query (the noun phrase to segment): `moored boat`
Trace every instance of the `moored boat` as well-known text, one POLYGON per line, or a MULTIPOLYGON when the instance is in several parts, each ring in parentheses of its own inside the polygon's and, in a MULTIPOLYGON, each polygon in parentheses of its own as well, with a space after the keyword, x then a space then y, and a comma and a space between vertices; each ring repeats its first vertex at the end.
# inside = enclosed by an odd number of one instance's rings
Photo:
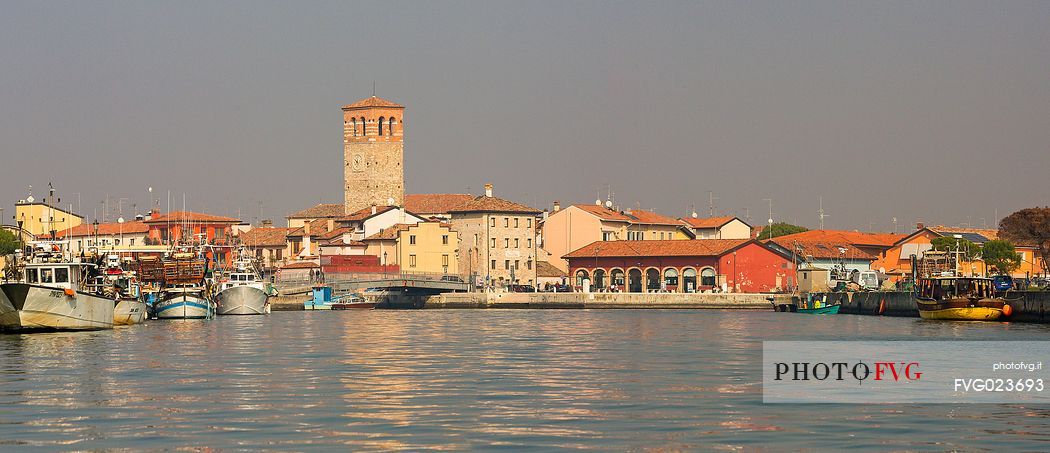
POLYGON ((21 265, 22 281, 0 284, 0 330, 14 331, 33 330, 92 330, 113 328, 115 300, 86 291, 86 284, 91 278, 95 268, 94 264, 76 261, 64 255, 60 242, 38 243, 29 261, 21 265))
POLYGON ((110 254, 106 257, 104 270, 95 278, 94 284, 96 293, 115 300, 114 315, 114 325, 130 325, 144 322, 148 313, 147 305, 141 300, 141 286, 135 271, 126 270, 118 254, 110 254))
POLYGON ((924 319, 992 321, 1011 315, 1012 309, 1005 299, 996 296, 992 279, 979 277, 949 277, 927 277, 918 279, 916 302, 920 317, 924 319))
POLYGON ((377 302, 370 302, 360 296, 352 295, 348 295, 343 297, 336 299, 331 302, 331 310, 371 309, 377 307, 377 302))
POLYGON ((270 297, 269 285, 262 280, 254 260, 249 257, 245 249, 240 249, 231 269, 217 284, 218 290, 215 297, 216 310, 218 315, 239 315, 266 314, 270 313, 269 297, 270 297))
POLYGON ((192 284, 176 284, 164 288, 161 292, 159 300, 154 304, 154 313, 157 319, 205 319, 213 317, 215 312, 213 304, 205 295, 206 290, 203 286, 192 284))

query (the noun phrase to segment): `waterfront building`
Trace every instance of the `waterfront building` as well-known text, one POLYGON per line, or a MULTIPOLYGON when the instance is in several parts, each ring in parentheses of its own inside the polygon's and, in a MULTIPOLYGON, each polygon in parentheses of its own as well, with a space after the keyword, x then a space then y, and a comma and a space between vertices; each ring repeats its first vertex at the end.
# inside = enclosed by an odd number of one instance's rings
POLYGON ((747 239, 751 238, 751 234, 752 226, 735 216, 723 216, 719 217, 700 218, 694 217, 680 219, 688 228, 692 230, 693 236, 697 239, 747 239))
POLYGON ((155 209, 151 213, 150 218, 143 221, 148 227, 148 241, 152 244, 169 244, 182 242, 197 244, 203 239, 206 243, 216 245, 227 245, 231 243, 233 226, 239 224, 240 220, 228 217, 187 211, 176 211, 164 214, 155 209))
POLYGON ((67 230, 78 226, 84 223, 84 218, 68 210, 57 207, 50 200, 46 202, 38 201, 31 195, 25 199, 18 201, 15 206, 14 221, 24 230, 30 234, 37 237, 50 234, 54 230, 67 230))
POLYGON ((597 241, 563 256, 569 263, 569 278, 576 287, 583 287, 588 280, 593 291, 658 292, 688 292, 716 290, 738 292, 769 292, 790 290, 795 282, 795 268, 790 256, 767 246, 760 242, 748 239, 702 239, 692 240, 597 241))
POLYGON ((819 255, 827 254, 826 259, 834 259, 834 250, 840 247, 846 249, 845 256, 848 264, 862 265, 861 261, 849 260, 854 257, 866 262, 864 256, 869 255, 873 258, 868 265, 869 269, 885 273, 890 267, 885 259, 887 251, 898 241, 904 238, 904 234, 884 233, 877 233, 842 230, 809 230, 803 232, 776 237, 772 240, 784 250, 793 250, 793 244, 811 244, 810 248, 819 255), (822 247, 830 247, 826 251, 822 247))
POLYGON ((351 213, 374 206, 404 206, 404 156, 403 151, 404 123, 404 106, 372 95, 374 96, 343 106, 344 132, 344 213, 351 213))
POLYGON ((540 211, 524 205, 493 196, 492 184, 485 184, 485 195, 476 197, 450 211, 452 229, 458 233, 460 246, 458 259, 460 273, 479 286, 485 285, 498 288, 504 287, 508 284, 534 284, 537 247, 534 243, 536 236, 536 221, 540 211))
POLYGON ((567 277, 567 273, 556 267, 549 262, 541 259, 540 261, 537 261, 537 266, 536 275, 538 287, 542 289, 547 287, 549 285, 564 285, 568 284, 567 277))
POLYGON ((278 228, 265 226, 253 228, 238 235, 240 242, 251 250, 260 262, 264 271, 268 274, 273 272, 282 265, 286 263, 291 254, 289 250, 290 246, 287 235, 295 228, 278 228))
MULTIPOLYGON (((900 279, 912 273, 911 256, 921 258, 924 252, 932 249, 932 240, 939 237, 955 237, 979 244, 998 239, 998 231, 994 229, 981 229, 941 226, 926 226, 920 223, 917 227, 916 231, 898 240, 884 253, 883 260, 886 264, 887 272, 894 279, 900 279)), ((1021 257, 1021 266, 1010 274, 1015 278, 1024 278, 1042 273, 1044 268, 1037 247, 1026 244, 1014 244, 1016 251, 1021 257)), ((989 270, 982 260, 976 259, 972 261, 963 260, 959 265, 959 271, 964 275, 988 276, 989 270)))
POLYGON ((674 240, 691 239, 695 237, 693 231, 677 219, 638 209, 625 211, 618 211, 608 206, 599 204, 576 204, 561 210, 560 203, 556 201, 552 212, 542 222, 542 247, 551 254, 550 263, 563 271, 568 271, 568 262, 561 256, 595 241, 640 240, 674 240))
POLYGON ((444 223, 428 221, 411 224, 400 224, 394 225, 364 239, 366 246, 365 254, 379 257, 379 263, 383 266, 397 266, 401 271, 408 272, 452 274, 459 274, 458 258, 456 253, 459 246, 459 238, 449 225, 444 223))
POLYGON ((330 220, 334 221, 336 219, 346 215, 343 204, 329 204, 324 203, 293 213, 286 217, 287 221, 287 226, 291 228, 297 228, 302 227, 306 224, 321 219, 330 220))
POLYGON ((873 255, 849 243, 832 241, 824 242, 813 240, 809 241, 785 240, 778 237, 764 243, 770 247, 784 254, 791 256, 800 272, 799 281, 804 281, 802 276, 805 271, 805 281, 810 285, 814 284, 813 279, 819 276, 824 279, 823 286, 817 287, 825 287, 832 282, 832 277, 844 278, 850 276, 855 272, 872 271, 872 263, 877 259, 873 255), (836 269, 844 272, 844 275, 831 272, 836 269))
POLYGON ((86 252, 91 248, 103 253, 109 250, 115 251, 146 250, 142 248, 148 245, 146 240, 148 236, 149 227, 142 221, 121 222, 90 224, 82 224, 73 228, 57 231, 54 238, 61 240, 68 240, 68 249, 72 254, 77 255, 86 252))

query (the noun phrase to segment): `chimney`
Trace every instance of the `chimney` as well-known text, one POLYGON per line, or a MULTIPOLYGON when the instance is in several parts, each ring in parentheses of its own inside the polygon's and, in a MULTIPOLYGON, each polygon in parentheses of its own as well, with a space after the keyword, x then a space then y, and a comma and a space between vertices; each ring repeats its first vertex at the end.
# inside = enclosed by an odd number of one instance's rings
POLYGON ((916 230, 920 230, 924 228, 925 227, 924 223, 920 222, 916 223, 916 230))
POLYGON ((261 221, 261 227, 272 227, 273 225, 273 221, 269 219, 265 219, 261 221))
POLYGON ((485 196, 491 198, 493 195, 493 185, 490 183, 486 183, 484 186, 485 192, 485 196))
POLYGON ((554 212, 558 212, 560 209, 560 201, 556 200, 555 199, 553 206, 553 210, 554 212))
POLYGON ((549 216, 549 211, 546 209, 544 209, 542 216, 543 220, 547 220, 549 216))

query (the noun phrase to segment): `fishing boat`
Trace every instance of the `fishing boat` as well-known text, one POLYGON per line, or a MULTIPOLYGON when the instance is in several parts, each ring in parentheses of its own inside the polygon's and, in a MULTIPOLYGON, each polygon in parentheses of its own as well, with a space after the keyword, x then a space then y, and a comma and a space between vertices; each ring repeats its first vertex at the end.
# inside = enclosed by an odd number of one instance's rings
POLYGON ((141 287, 135 271, 126 269, 121 260, 120 256, 116 254, 110 254, 106 256, 103 270, 92 280, 95 293, 115 300, 114 319, 114 325, 130 325, 144 322, 148 313, 148 307, 141 297, 141 287))
POLYGON ((0 284, 0 330, 12 331, 51 330, 92 330, 113 328, 115 300, 90 292, 87 287, 96 270, 95 264, 75 260, 63 252, 62 242, 42 242, 34 244, 31 256, 20 265, 21 281, 0 284))
POLYGON ((153 308, 154 316, 159 319, 200 319, 213 317, 215 312, 213 304, 208 297, 208 288, 205 283, 206 261, 193 248, 186 246, 178 246, 162 261, 163 279, 164 284, 160 291, 159 296, 153 308))
POLYGON ((242 248, 238 252, 229 272, 218 281, 217 285, 218 291, 215 296, 217 315, 238 315, 269 314, 271 309, 269 299, 271 291, 268 283, 263 281, 255 260, 251 259, 246 250, 242 248))
POLYGON ((370 302, 360 296, 350 294, 352 295, 347 295, 334 299, 331 303, 331 310, 341 310, 364 309, 372 309, 376 307, 377 302, 370 302))
POLYGON ((993 280, 989 278, 975 277, 939 276, 918 278, 916 301, 920 317, 924 319, 991 321, 997 320, 1012 313, 1012 308, 1003 297, 996 297, 993 280))
MULTIPOLYGON (((815 297, 811 292, 806 294, 793 297, 797 302, 789 304, 774 304, 774 310, 782 312, 793 312, 805 314, 838 314, 841 307, 840 303, 827 304, 827 293, 819 298, 815 297)), ((772 304, 772 297, 770 299, 772 304)))

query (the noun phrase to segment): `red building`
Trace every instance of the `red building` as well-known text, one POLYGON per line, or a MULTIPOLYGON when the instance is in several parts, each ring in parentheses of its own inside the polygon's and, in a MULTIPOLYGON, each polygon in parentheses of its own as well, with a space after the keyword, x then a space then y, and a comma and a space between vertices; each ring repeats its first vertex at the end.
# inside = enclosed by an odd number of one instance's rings
POLYGON ((582 286, 585 279, 590 279, 592 288, 597 291, 608 290, 634 292, 668 291, 673 292, 694 292, 719 288, 734 292, 771 292, 788 290, 794 285, 795 267, 790 257, 753 240, 747 239, 706 239, 693 240, 598 241, 565 255, 569 263, 569 276, 576 286, 582 286))
POLYGON ((177 211, 162 215, 155 209, 151 214, 151 218, 143 222, 149 227, 147 240, 150 244, 163 245, 179 243, 192 244, 200 244, 202 240, 213 247, 209 248, 207 255, 209 261, 228 264, 232 261, 232 248, 233 244, 232 227, 241 222, 236 219, 208 214, 183 211, 177 211))

